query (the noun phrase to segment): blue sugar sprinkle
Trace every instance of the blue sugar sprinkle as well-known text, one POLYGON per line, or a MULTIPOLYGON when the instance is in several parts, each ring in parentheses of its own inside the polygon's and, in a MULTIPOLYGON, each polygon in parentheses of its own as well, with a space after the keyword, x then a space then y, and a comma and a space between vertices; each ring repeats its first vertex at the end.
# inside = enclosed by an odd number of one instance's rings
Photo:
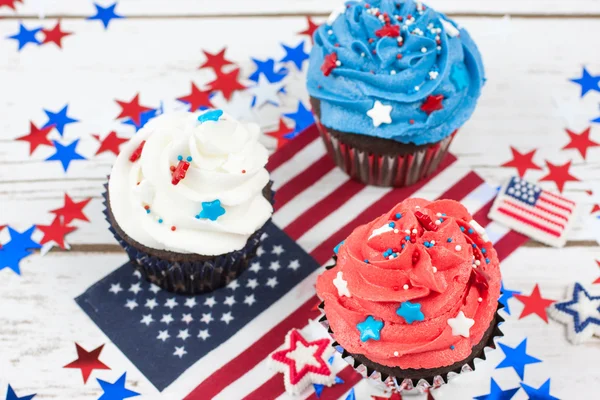
POLYGON ((484 248, 483 249, 482 247, 481 252, 485 254, 487 250, 484 248))
POLYGON ((462 226, 461 225, 460 229, 463 233, 465 230, 466 229, 462 226))
POLYGON ((147 209, 146 212, 148 214, 152 211, 149 209, 147 209))
POLYGON ((452 238, 448 238, 447 241, 449 243, 453 242, 452 241, 452 238))
POLYGON ((180 155, 177 157, 178 161, 182 161, 183 159, 184 158, 180 155))
POLYGON ((396 213, 395 216, 396 219, 398 219, 402 218, 402 214, 398 213, 396 213))
POLYGON ((406 240, 410 240, 410 236, 406 236, 405 239, 406 240))
POLYGON ((447 214, 446 213, 442 213, 442 216, 447 216, 447 214))
POLYGON ((395 223, 394 222, 390 222, 389 225, 392 229, 393 228, 395 227, 395 223))
POLYGON ((365 259, 364 262, 368 264, 369 264, 369 260, 367 259, 365 259))
POLYGON ((163 219, 158 219, 158 223, 161 224, 163 223, 163 219))
POLYGON ((473 249, 474 248, 477 248, 477 245, 476 244, 472 244, 473 249))
POLYGON ((454 344, 453 346, 452 344, 450 347, 451 350, 454 350, 455 348, 454 344))
POLYGON ((200 219, 200 215, 199 214, 195 216, 196 219, 200 219))
POLYGON ((469 229, 468 232, 469 234, 473 234, 474 230, 473 232, 473 229, 469 229))
POLYGON ((188 156, 186 160, 189 162, 192 162, 192 157, 190 156, 188 156))
POLYGON ((485 260, 488 265, 490 262, 490 261, 487 257, 485 260))

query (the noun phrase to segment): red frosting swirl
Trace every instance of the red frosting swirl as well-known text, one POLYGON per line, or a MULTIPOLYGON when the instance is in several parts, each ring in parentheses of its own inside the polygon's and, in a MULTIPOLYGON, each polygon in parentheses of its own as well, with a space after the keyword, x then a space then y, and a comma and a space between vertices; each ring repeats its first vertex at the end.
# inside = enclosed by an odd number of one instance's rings
POLYGON ((340 247, 336 266, 320 275, 317 282, 317 293, 325 304, 325 312, 337 342, 350 353, 361 354, 374 362, 391 367, 410 368, 439 368, 466 359, 471 353, 472 347, 480 342, 494 317, 500 292, 501 280, 497 255, 491 244, 478 233, 478 224, 472 225, 473 218, 463 206, 452 200, 429 201, 422 199, 408 199, 394 207, 391 211, 368 224, 356 228, 340 247), (369 315, 384 323, 379 340, 370 339, 362 342, 357 324, 366 320, 369 315), (401 304, 407 301, 420 304, 424 319, 409 323, 396 312, 401 304), (456 318, 460 311, 475 323, 468 329, 468 338, 459 334, 454 335, 448 320, 456 318))

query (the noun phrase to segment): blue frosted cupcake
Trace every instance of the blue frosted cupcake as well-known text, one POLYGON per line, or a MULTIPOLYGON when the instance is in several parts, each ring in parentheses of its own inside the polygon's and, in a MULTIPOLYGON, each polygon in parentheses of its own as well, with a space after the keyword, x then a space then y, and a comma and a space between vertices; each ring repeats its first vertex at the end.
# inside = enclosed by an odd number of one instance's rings
POLYGON ((348 1, 342 12, 332 14, 328 21, 315 32, 315 44, 311 53, 307 84, 314 113, 328 150, 338 165, 351 176, 368 184, 399 187, 413 184, 433 173, 442 161, 456 132, 472 115, 485 80, 482 60, 477 47, 467 32, 441 14, 415 0, 348 1))

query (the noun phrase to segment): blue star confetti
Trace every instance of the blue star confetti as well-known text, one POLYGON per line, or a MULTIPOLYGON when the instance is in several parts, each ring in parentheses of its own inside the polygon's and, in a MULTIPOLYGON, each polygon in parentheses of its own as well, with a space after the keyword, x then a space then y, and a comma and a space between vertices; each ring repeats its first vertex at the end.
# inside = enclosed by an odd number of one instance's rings
POLYGON ((283 80, 287 75, 289 71, 286 68, 282 67, 275 71, 275 61, 272 59, 268 59, 264 61, 252 58, 252 60, 256 66, 256 70, 249 76, 249 79, 257 83, 261 74, 265 76, 267 80, 271 83, 277 83, 283 80))
POLYGON ((107 7, 106 8, 94 3, 94 5, 96 8, 96 14, 92 16, 87 18, 87 20, 100 20, 104 26, 107 30, 110 23, 112 19, 121 19, 125 18, 124 16, 117 14, 115 10, 117 3, 115 3, 107 7))
POLYGON ((140 394, 129 389, 125 388, 126 374, 125 372, 117 381, 111 384, 111 383, 98 379, 97 380, 103 390, 103 394, 101 396, 98 400, 122 400, 140 395, 140 394))
POLYGON ((371 316, 369 316, 362 322, 357 324, 357 328, 360 332, 360 339, 363 343, 370 339, 378 341, 380 340, 380 330, 384 327, 384 322, 375 319, 371 316))
POLYGON ((40 40, 36 37, 37 33, 43 29, 40 27, 31 29, 31 30, 28 29, 20 22, 19 31, 17 34, 6 37, 9 39, 17 40, 19 44, 18 50, 21 51, 28 43, 39 45, 41 44, 40 40))
POLYGON ((286 56, 280 60, 283 62, 293 62, 296 67, 300 72, 302 69, 303 63, 309 58, 309 54, 304 51, 305 41, 301 41, 296 47, 289 47, 283 44, 282 46, 286 52, 286 56))
POLYGON ((60 161, 62 165, 65 172, 67 172, 69 166, 72 161, 77 160, 85 160, 87 159, 75 151, 80 139, 77 139, 67 145, 63 145, 57 141, 54 140, 52 141, 56 149, 56 153, 45 160, 48 161, 60 161))
POLYGON ((16 395, 15 390, 11 387, 10 383, 8 386, 6 400, 29 400, 33 399, 36 394, 28 395, 20 397, 16 395))
POLYGON ((527 337, 515 348, 512 348, 501 343, 499 345, 506 356, 496 368, 496 369, 512 367, 522 380, 524 379, 524 375, 525 365, 543 362, 540 360, 527 354, 526 355, 527 337))
POLYGON ((555 303, 548 309, 548 315, 555 320, 564 324, 567 326, 567 336, 570 341, 575 344, 579 344, 591 339, 593 335, 600 335, 600 296, 591 296, 580 283, 575 283, 573 287, 569 290, 567 300, 555 303))
POLYGON ((523 383, 521 383, 521 386, 528 396, 529 400, 560 400, 550 394, 550 388, 551 380, 549 379, 537 389, 523 383))
POLYGON ((508 315, 511 315, 508 300, 513 297, 514 294, 521 294, 521 292, 520 291, 516 291, 510 290, 505 288, 503 283, 502 281, 501 292, 501 296, 498 301, 504 306, 504 309, 508 315))
POLYGON ((498 385, 492 377, 490 387, 490 393, 486 395, 479 396, 474 398, 474 400, 510 400, 516 393, 519 389, 518 387, 512 389, 502 390, 498 385))
POLYGON ((60 133, 61 137, 64 133, 64 130, 66 125, 79 122, 79 120, 73 118, 68 116, 68 109, 69 105, 67 104, 59 111, 55 113, 44 109, 44 111, 48 118, 48 120, 43 127, 44 128, 54 125, 56 130, 60 133))
POLYGON ((202 123, 210 121, 215 121, 213 122, 219 121, 219 120, 223 114, 223 111, 219 109, 215 110, 211 110, 206 112, 202 114, 197 118, 200 123, 202 123))
POLYGON ((10 241, 0 248, 0 271, 6 268, 10 269, 18 275, 20 275, 20 262, 26 257, 32 254, 32 250, 41 248, 41 245, 32 240, 31 237, 36 228, 34 224, 27 230, 21 233, 15 230, 9 226, 8 228, 10 237, 10 241))
POLYGON ((409 301, 407 301, 400 304, 402 305, 396 311, 397 315, 402 316, 409 325, 416 321, 424 321, 424 315, 421 311, 421 303, 412 303, 409 301))
POLYGON ((314 123, 314 117, 310 110, 307 109, 301 101, 299 101, 297 111, 293 113, 284 114, 285 117, 292 119, 295 123, 295 127, 293 132, 283 137, 290 139, 295 137, 303 131, 314 123))
POLYGON ((219 217, 225 214, 225 209, 221 205, 220 200, 215 200, 211 202, 202 202, 202 209, 200 213, 195 217, 198 219, 208 219, 212 221, 216 221, 219 217))
POLYGON ((158 110, 150 110, 140 114, 140 123, 136 125, 136 122, 129 118, 123 121, 124 124, 130 125, 134 127, 136 131, 137 132, 144 127, 147 122, 159 115, 158 110))
MULTIPOLYGON (((323 390, 325 386, 321 384, 313 384, 313 385, 315 392, 317 398, 320 398, 322 394, 323 390)), ((337 376, 335 376, 334 383, 335 385, 344 383, 344 380, 337 376)), ((328 360, 328 364, 332 365, 334 361, 334 356, 331 356, 328 360)))
POLYGON ((600 76, 594 76, 589 73, 584 66, 581 78, 571 79, 570 81, 577 84, 581 86, 581 97, 584 97, 587 93, 591 91, 595 91, 600 92, 600 76))

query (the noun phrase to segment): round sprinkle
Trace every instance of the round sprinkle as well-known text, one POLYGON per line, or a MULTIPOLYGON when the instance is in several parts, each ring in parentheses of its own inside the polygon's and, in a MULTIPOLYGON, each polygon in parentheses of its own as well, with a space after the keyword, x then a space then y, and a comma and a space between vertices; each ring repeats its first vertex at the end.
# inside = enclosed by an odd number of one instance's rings
POLYGON ((171 226, 171 231, 176 231, 176 226, 171 226))
POLYGON ((338 67, 342 65, 341 61, 337 60, 339 61, 336 61, 336 66, 338 66, 338 67))
POLYGON ((369 260, 367 259, 365 259, 364 262, 368 264, 369 264, 369 260))
POLYGON ((149 208, 148 204, 147 206, 146 204, 144 207, 145 210, 148 210, 149 208))
POLYGON ((243 175, 244 174, 246 173, 246 170, 243 170, 241 171, 243 175))
POLYGON ((472 228, 470 228, 469 230, 468 228, 468 233, 470 234, 474 234, 472 233, 474 232, 472 228))
POLYGON ((159 224, 162 224, 163 223, 163 219, 161 218, 159 218, 158 221, 159 224))
POLYGON ((196 220, 197 219, 200 219, 200 215, 198 214, 199 215, 195 215, 196 220))
POLYGON ((436 215, 437 217, 441 217, 443 215, 441 213, 437 213, 436 215))
POLYGON ((461 251, 462 249, 463 248, 459 245, 456 245, 455 248, 456 251, 461 251))
POLYGON ((420 89, 420 87, 419 86, 415 86, 414 89, 414 90, 418 92, 420 89))
POLYGON ((481 264, 480 260, 476 260, 475 263, 475 265, 479 266, 481 264))
POLYGON ((189 156, 185 159, 189 162, 193 162, 191 161, 193 160, 191 156, 189 156))
POLYGON ((151 210, 150 209, 146 209, 146 213, 149 214, 150 214, 151 210))
POLYGON ((399 233, 399 230, 398 229, 394 229, 394 233, 397 233, 395 234, 399 233))
POLYGON ((403 287, 404 290, 408 290, 409 289, 409 285, 408 284, 404 284, 403 287))
POLYGON ((180 155, 176 158, 180 161, 182 161, 183 160, 183 156, 180 155))
POLYGON ((454 344, 453 346, 452 344, 450 347, 451 350, 454 350, 455 348, 454 344))
POLYGON ((439 270, 436 269, 438 268, 434 266, 432 267, 433 273, 435 273, 439 270))
POLYGON ((431 245, 435 245, 436 244, 435 240, 432 240, 430 241, 431 245))
POLYGON ((485 254, 487 251, 484 247, 483 249, 482 247, 481 252, 485 254))
POLYGON ((402 218, 402 215, 400 213, 396 213, 395 216, 396 219, 398 219, 402 218))
POLYGON ((477 267, 477 265, 476 264, 472 264, 472 268, 476 269, 477 267))
POLYGON ((422 53, 426 53, 427 52, 427 48, 425 47, 424 46, 421 50, 422 53))
POLYGON ((395 227, 395 223, 394 222, 390 222, 389 225, 392 229, 393 228, 395 227))
POLYGON ((479 304, 480 303, 484 300, 480 297, 478 299, 479 304))
POLYGON ((397 351, 395 351, 394 354, 394 356, 398 357, 399 356, 399 352, 397 351))
POLYGON ((418 234, 416 233, 418 232, 416 228, 412 230, 413 235, 414 234, 418 234))
POLYGON ((171 166, 170 169, 172 172, 175 171, 176 167, 175 166, 171 166))
POLYGON ((435 223, 437 225, 441 225, 441 220, 436 220, 435 223))
POLYGON ((453 242, 452 241, 452 238, 448 238, 447 241, 449 243, 453 242))
POLYGON ((410 230, 406 229, 408 230, 405 230, 406 235, 407 234, 410 234, 411 233, 410 230))
POLYGON ((390 73, 390 75, 396 75, 397 72, 395 70, 391 70, 390 73))

